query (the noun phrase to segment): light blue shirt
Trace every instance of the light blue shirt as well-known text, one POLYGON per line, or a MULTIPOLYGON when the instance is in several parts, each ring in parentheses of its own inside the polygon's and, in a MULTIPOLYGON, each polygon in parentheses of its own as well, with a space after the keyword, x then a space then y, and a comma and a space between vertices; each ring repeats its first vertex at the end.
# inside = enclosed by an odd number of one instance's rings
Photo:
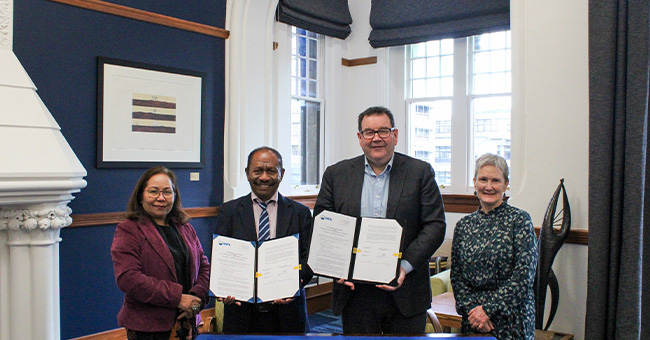
POLYGON ((379 175, 375 174, 366 157, 364 157, 365 166, 361 200, 361 217, 365 217, 386 218, 386 211, 390 176, 394 155, 393 155, 386 167, 379 175))
MULTIPOLYGON (((394 153, 385 169, 379 175, 375 174, 366 157, 364 157, 365 166, 364 171, 364 178, 362 190, 360 213, 361 217, 385 218, 386 216, 390 176, 394 157, 394 153)), ((403 259, 400 263, 402 268, 404 268, 407 274, 413 270, 412 264, 403 259)))

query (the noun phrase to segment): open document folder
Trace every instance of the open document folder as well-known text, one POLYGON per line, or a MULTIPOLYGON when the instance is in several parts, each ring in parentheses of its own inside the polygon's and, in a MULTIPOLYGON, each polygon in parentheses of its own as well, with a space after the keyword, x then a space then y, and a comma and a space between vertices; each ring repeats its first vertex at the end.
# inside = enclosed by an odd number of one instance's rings
POLYGON ((388 284, 399 275, 400 250, 402 235, 402 227, 396 220, 392 219, 363 217, 358 218, 328 211, 323 211, 314 218, 308 263, 315 274, 337 279, 342 278, 353 281, 361 281, 388 284))
POLYGON ((300 293, 299 234, 259 242, 242 240, 214 234, 213 238, 210 283, 210 295, 217 297, 233 296, 236 300, 254 303, 266 302, 296 296, 300 293))

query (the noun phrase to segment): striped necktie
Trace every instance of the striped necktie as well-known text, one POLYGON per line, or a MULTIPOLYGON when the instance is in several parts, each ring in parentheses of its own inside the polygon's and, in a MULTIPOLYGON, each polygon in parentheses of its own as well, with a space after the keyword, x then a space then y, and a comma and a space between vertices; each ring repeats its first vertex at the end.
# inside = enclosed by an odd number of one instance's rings
POLYGON ((258 241, 263 241, 267 240, 270 236, 270 226, 269 217, 266 209, 267 207, 267 203, 257 202, 262 209, 259 219, 258 241))

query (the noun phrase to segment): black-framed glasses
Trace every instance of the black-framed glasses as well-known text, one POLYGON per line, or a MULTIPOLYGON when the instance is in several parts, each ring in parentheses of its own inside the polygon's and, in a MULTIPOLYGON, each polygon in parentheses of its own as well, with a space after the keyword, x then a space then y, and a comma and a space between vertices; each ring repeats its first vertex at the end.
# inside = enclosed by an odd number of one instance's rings
POLYGON ((161 190, 152 188, 150 189, 146 189, 145 192, 150 198, 158 198, 161 193, 165 199, 170 199, 174 197, 174 191, 169 189, 161 190))
POLYGON ((364 139, 373 139, 376 133, 377 134, 378 134, 380 138, 384 139, 389 137, 391 133, 396 128, 381 128, 377 130, 366 129, 360 132, 364 139))

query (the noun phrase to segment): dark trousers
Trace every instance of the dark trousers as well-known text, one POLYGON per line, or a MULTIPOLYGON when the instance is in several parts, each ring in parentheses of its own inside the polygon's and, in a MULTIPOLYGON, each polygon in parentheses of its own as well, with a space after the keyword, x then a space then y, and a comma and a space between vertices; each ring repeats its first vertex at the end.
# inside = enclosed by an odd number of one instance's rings
POLYGON ((240 306, 234 305, 236 304, 224 306, 224 314, 223 333, 240 334, 252 333, 273 334, 304 333, 308 330, 304 303, 304 299, 298 299, 287 305, 279 305, 268 303, 254 304, 244 303, 240 306))
POLYGON ((373 285, 365 284, 356 284, 351 296, 342 311, 343 333, 346 334, 424 334, 426 325, 426 311, 412 316, 405 316, 401 314, 396 304, 391 293, 377 288, 373 285))
POLYGON ((169 340, 171 335, 171 331, 161 332, 143 332, 131 330, 127 330, 127 339, 130 340, 169 340))

